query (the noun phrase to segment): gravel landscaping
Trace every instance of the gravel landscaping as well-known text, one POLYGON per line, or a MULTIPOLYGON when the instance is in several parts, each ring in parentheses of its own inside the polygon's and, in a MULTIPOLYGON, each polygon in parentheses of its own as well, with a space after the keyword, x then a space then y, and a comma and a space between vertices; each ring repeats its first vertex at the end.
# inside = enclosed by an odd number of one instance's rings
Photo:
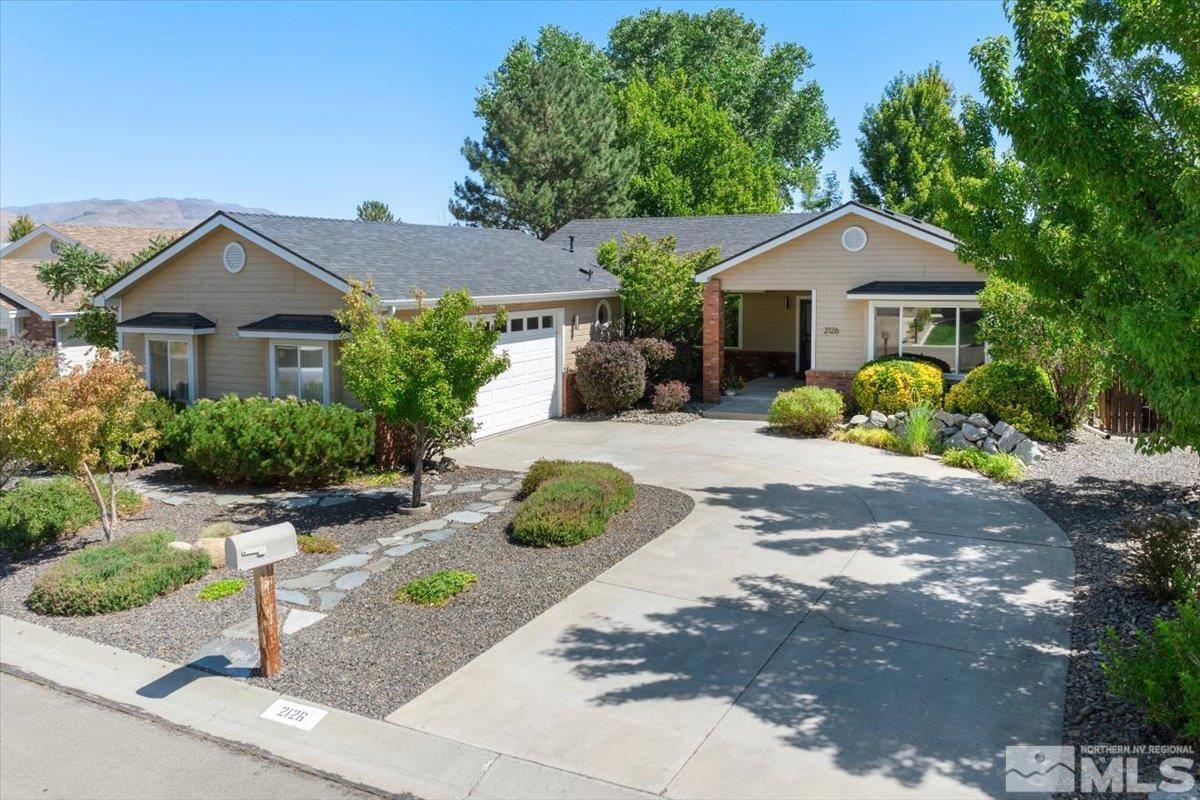
POLYGON ((613 421, 640 424, 667 426, 675 426, 684 425, 701 419, 703 411, 712 407, 713 404, 689 403, 682 410, 674 412, 658 412, 648 408, 633 408, 613 414, 607 414, 591 412, 576 415, 572 418, 588 421, 613 421))
MULTIPOLYGON (((317 614, 317 589, 292 595, 309 603, 284 603, 283 672, 271 679, 246 678, 261 685, 347 710, 379 717, 386 715, 686 516, 693 502, 680 492, 639 485, 633 507, 615 517, 607 533, 573 548, 556 549, 525 548, 509 542, 507 528, 517 505, 495 496, 515 491, 518 474, 470 467, 426 477, 433 509, 430 517, 402 516, 395 511, 407 487, 330 487, 318 493, 237 491, 186 484, 177 467, 161 464, 135 475, 155 499, 119 529, 121 535, 146 530, 171 530, 183 541, 195 541, 206 525, 229 520, 244 530, 284 521, 292 522, 299 533, 316 533, 339 544, 335 554, 301 554, 276 565, 279 585, 327 574, 338 577, 338 604, 317 614), (443 569, 463 569, 478 575, 477 583, 442 607, 428 608, 395 601, 396 589, 410 580, 443 569), (411 526, 446 516, 459 519, 445 529, 409 534, 408 543, 387 541, 411 526), (345 573, 319 569, 348 556, 353 563, 345 573)), ((0 564, 0 612, 145 655, 184 664, 255 616, 251 588, 220 600, 202 601, 195 596, 211 582, 240 576, 226 568, 140 608, 89 618, 43 617, 24 606, 35 578, 64 555, 103 538, 96 526, 28 559, 0 564)), ((251 654, 257 651, 251 632, 235 641, 251 654)))
POLYGON ((1128 578, 1129 570, 1125 556, 1129 536, 1121 521, 1132 515, 1146 515, 1161 507, 1178 513, 1200 500, 1196 495, 1197 455, 1181 451, 1148 457, 1136 453, 1131 442, 1080 431, 1063 444, 1044 447, 1044 458, 1032 464, 1025 478, 1013 487, 1059 524, 1072 541, 1076 559, 1076 582, 1071 654, 1064 719, 1064 743, 1076 745, 1176 744, 1169 733, 1147 725, 1138 707, 1110 695, 1100 665, 1099 639, 1110 624, 1125 636, 1149 628, 1154 617, 1171 613, 1170 606, 1150 601, 1128 578))

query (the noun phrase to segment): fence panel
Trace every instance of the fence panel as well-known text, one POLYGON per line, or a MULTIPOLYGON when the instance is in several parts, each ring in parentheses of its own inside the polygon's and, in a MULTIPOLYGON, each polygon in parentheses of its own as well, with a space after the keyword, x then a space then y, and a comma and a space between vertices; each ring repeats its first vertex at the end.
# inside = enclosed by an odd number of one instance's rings
POLYGON ((1133 435, 1156 431, 1161 423, 1161 418, 1142 395, 1129 391, 1119 380, 1100 394, 1098 412, 1100 427, 1109 433, 1133 435))

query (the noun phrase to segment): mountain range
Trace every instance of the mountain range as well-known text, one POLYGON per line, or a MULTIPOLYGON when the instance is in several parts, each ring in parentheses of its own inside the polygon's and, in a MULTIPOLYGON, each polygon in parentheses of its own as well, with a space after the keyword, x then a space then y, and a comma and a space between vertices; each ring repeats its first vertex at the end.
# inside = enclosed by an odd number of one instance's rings
POLYGON ((37 223, 67 223, 84 225, 187 229, 202 221, 218 210, 237 211, 252 213, 273 213, 266 209, 245 207, 237 204, 194 198, 155 198, 135 201, 115 199, 93 199, 43 203, 25 206, 7 206, 0 209, 0 238, 2 238, 9 222, 19 214, 27 214, 37 223))

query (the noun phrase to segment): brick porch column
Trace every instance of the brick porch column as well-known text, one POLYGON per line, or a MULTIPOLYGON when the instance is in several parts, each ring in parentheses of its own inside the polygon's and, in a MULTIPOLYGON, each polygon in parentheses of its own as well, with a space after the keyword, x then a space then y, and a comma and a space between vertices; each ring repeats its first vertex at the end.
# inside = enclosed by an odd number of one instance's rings
POLYGON ((702 398, 704 402, 715 403, 720 401, 720 382, 723 371, 724 356, 723 345, 723 296, 720 278, 712 278, 704 285, 702 299, 703 312, 702 325, 702 398))

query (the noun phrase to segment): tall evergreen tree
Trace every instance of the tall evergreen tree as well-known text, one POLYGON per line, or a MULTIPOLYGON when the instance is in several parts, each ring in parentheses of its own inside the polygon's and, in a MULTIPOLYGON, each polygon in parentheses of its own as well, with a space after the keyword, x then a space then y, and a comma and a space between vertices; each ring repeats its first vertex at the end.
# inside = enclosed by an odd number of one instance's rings
POLYGON ((864 172, 851 171, 850 181, 852 196, 860 202, 880 206, 932 222, 938 222, 943 215, 935 192, 950 179, 953 153, 962 146, 963 132, 954 114, 954 90, 934 64, 918 74, 909 76, 902 73, 888 84, 879 103, 868 106, 859 127, 861 135, 857 140, 864 172))
POLYGON ((572 218, 621 215, 629 211, 628 193, 634 165, 633 152, 617 143, 617 116, 610 95, 598 78, 575 62, 545 58, 524 65, 519 80, 499 81, 494 91, 481 94, 480 105, 487 109, 482 141, 466 140, 462 152, 478 179, 469 176, 456 185, 449 209, 457 219, 481 226, 522 229, 542 239, 572 218))
POLYGON ((361 221, 392 223, 396 221, 387 204, 378 200, 367 200, 357 206, 357 219, 361 221))

